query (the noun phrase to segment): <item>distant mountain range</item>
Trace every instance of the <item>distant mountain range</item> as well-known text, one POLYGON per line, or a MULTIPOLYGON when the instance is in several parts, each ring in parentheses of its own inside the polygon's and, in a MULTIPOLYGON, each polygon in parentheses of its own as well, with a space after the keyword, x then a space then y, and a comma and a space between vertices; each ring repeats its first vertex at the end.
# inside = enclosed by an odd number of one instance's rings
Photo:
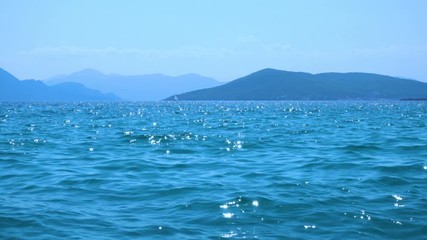
POLYGON ((81 84, 75 83, 65 83, 52 86, 46 86, 43 82, 34 80, 25 80, 21 81, 0 67, 0 101, 14 102, 37 101, 117 101, 121 99, 113 94, 104 94, 96 90, 86 88, 86 87, 81 84))
POLYGON ((43 81, 31 80, 19 80, 11 74, 0 68, 0 101, 110 101, 129 100, 133 101, 178 100, 427 100, 427 83, 418 81, 375 74, 365 73, 328 73, 314 74, 299 72, 293 72, 271 69, 265 69, 251 74, 222 85, 213 79, 194 74, 190 74, 173 77, 159 74, 141 75, 134 76, 106 75, 91 69, 85 70, 68 75, 62 75, 46 80, 46 85, 43 81))
POLYGON ((427 99, 427 83, 382 75, 366 73, 330 73, 312 74, 300 72, 293 72, 271 69, 264 69, 220 86, 170 96, 167 100, 376 100, 427 99))
POLYGON ((71 82, 79 83, 84 85, 87 87, 99 90, 102 92, 111 92, 120 97, 126 100, 135 101, 152 101, 161 100, 175 94, 211 87, 219 86, 221 83, 213 79, 195 74, 189 74, 177 76, 176 77, 159 74, 138 75, 132 76, 110 75, 106 75, 92 69, 87 69, 82 71, 70 74, 55 77, 45 80, 48 85, 52 85, 60 83, 71 82))

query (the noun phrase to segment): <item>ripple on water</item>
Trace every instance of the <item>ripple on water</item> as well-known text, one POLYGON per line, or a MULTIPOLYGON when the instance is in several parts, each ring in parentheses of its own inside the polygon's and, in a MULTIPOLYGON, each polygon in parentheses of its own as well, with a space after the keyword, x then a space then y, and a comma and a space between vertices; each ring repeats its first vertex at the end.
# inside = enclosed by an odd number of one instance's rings
POLYGON ((426 158, 427 120, 424 116, 427 109, 425 103, 395 102, 274 102, 178 102, 120 103, 0 103, 0 230, 0 238, 11 239, 84 239, 88 238, 115 239, 121 238, 174 239, 244 238, 277 239, 285 238, 296 239, 422 239, 427 226, 426 187, 426 158))

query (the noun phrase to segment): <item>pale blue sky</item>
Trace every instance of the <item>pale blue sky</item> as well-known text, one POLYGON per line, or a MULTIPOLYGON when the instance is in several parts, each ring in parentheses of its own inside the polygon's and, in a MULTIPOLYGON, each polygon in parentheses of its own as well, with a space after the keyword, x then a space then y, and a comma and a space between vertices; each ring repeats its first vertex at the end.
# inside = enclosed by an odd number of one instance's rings
POLYGON ((292 1, 280 0, 169 0, 135 1, 93 0, 0 0, 0 66, 20 78, 46 78, 54 75, 73 72, 86 68, 94 68, 106 73, 131 74, 161 73, 175 75, 193 72, 212 77, 222 81, 227 81, 267 67, 293 71, 317 72, 372 72, 427 81, 427 1, 421 0, 296 0, 292 1))

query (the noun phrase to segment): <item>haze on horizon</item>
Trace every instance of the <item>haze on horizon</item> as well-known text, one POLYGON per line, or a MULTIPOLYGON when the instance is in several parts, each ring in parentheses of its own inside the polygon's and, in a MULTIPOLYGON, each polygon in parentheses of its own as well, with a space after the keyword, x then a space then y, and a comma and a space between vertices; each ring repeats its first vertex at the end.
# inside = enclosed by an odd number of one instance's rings
POLYGON ((370 72, 414 79, 427 82, 427 16, 425 12, 427 1, 421 0, 404 1, 400 0, 367 0, 351 1, 329 0, 325 1, 241 0, 171 1, 159 0, 155 1, 135 0, 124 1, 44 0, 0 1, 0 66, 21 79, 31 78, 42 79, 61 74, 66 74, 88 68, 93 68, 105 73, 114 73, 126 75, 158 73, 173 75, 196 73, 215 78, 220 81, 228 81, 264 68, 269 68, 316 73, 323 72, 370 72))

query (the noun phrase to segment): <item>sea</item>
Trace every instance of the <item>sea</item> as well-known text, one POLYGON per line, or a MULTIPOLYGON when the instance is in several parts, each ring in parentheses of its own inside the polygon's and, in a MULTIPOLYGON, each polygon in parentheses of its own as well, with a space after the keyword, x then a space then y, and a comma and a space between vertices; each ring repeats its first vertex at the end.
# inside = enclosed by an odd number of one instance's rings
POLYGON ((0 103, 0 239, 427 239, 427 102, 419 101, 259 101, 216 102, 209 102, 21 103, 0 103))

